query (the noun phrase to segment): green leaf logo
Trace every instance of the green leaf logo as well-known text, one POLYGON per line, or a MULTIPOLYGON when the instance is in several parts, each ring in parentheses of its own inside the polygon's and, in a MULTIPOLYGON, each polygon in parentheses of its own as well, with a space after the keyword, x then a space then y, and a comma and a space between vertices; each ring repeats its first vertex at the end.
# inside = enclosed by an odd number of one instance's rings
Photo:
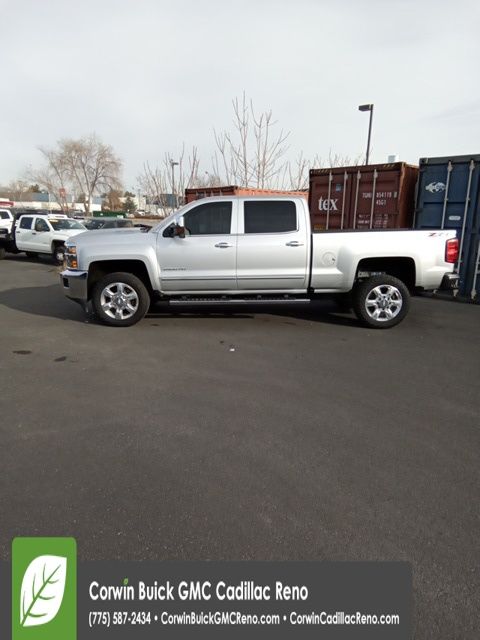
POLYGON ((67 562, 65 557, 50 555, 43 555, 35 558, 28 566, 22 581, 20 601, 20 623, 22 627, 28 627, 46 624, 55 618, 61 606, 65 589, 67 562))

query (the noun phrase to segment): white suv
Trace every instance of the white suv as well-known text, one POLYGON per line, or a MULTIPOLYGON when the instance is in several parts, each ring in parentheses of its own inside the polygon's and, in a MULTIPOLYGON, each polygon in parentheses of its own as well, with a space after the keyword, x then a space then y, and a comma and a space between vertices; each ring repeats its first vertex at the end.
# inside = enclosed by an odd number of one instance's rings
POLYGON ((57 263, 62 263, 64 256, 64 244, 67 239, 87 230, 82 224, 75 220, 70 219, 63 215, 22 215, 18 221, 15 234, 15 242, 16 246, 19 251, 24 251, 31 257, 36 257, 39 253, 51 255, 57 263))

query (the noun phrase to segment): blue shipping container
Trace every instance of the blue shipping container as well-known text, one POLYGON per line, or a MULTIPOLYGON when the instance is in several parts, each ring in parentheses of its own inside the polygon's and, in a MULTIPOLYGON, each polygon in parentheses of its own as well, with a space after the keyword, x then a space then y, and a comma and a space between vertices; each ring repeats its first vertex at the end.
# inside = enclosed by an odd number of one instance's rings
POLYGON ((427 158, 421 158, 419 164, 419 175, 414 223, 415 229, 455 229, 460 243, 460 258, 457 267, 459 274, 459 291, 462 296, 480 297, 479 251, 480 229, 480 155, 427 158))

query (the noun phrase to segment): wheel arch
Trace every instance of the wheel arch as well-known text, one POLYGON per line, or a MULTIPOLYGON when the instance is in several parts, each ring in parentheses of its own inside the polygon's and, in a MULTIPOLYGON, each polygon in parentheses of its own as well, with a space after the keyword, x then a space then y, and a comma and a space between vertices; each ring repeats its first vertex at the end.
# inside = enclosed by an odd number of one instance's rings
POLYGON ((361 280, 362 278, 381 273, 387 274, 397 278, 403 282, 411 292, 415 289, 416 281, 416 267, 415 260, 410 257, 376 257, 374 258, 364 258, 359 261, 355 275, 355 281, 361 280))
POLYGON ((146 264, 142 260, 136 259, 119 259, 117 260, 101 260, 90 263, 88 271, 88 298, 91 298, 92 291, 94 286, 101 278, 110 273, 121 272, 129 273, 138 277, 143 283, 151 296, 153 289, 152 285, 146 264))

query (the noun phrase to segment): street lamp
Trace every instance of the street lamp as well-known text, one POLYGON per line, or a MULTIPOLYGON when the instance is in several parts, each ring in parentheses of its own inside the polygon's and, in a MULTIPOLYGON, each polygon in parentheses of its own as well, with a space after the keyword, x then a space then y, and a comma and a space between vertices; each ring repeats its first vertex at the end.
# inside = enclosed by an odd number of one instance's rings
MULTIPOLYGON (((179 162, 178 162, 171 160, 170 161, 172 176, 172 201, 174 205, 176 204, 175 189, 175 179, 174 168, 179 165, 179 162)), ((175 209, 175 206, 171 207, 175 209)))
POLYGON ((368 111, 370 112, 369 124, 368 135, 367 145, 366 160, 365 164, 368 165, 369 161, 370 149, 371 134, 372 126, 373 113, 374 105, 372 104, 359 105, 358 109, 363 112, 368 111))

